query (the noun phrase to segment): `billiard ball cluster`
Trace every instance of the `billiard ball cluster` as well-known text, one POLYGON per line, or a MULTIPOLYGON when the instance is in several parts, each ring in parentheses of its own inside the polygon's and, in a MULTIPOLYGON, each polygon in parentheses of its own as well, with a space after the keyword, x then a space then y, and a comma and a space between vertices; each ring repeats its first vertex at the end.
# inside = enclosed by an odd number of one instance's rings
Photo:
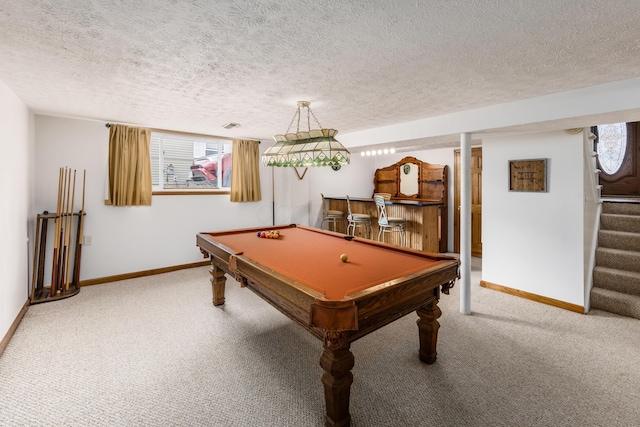
POLYGON ((280 234, 278 230, 270 230, 268 231, 263 231, 257 232, 257 236, 261 238, 279 239, 280 235, 280 234))

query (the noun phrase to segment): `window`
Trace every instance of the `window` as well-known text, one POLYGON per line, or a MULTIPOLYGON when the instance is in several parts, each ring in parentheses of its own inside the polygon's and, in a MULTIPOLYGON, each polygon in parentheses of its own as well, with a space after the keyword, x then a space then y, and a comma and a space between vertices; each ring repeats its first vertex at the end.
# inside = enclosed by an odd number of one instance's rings
POLYGON ((183 134, 165 133, 152 131, 150 149, 152 176, 152 185, 154 190, 197 189, 212 189, 229 188, 231 183, 232 147, 231 140, 220 138, 183 134))
POLYGON ((626 123, 616 123, 618 124, 597 125, 597 146, 598 160, 601 170, 608 175, 616 174, 622 165, 625 155, 627 147, 627 128, 626 123))

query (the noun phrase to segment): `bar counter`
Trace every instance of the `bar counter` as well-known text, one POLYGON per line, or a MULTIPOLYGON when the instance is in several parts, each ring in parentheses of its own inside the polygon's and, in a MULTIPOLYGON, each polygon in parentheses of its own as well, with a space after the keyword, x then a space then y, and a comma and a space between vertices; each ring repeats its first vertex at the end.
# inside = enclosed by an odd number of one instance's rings
MULTIPOLYGON (((446 206, 440 201, 421 199, 393 199, 386 201, 387 216, 405 218, 407 222, 407 247, 427 252, 447 252, 447 223, 446 206)), ((372 215, 373 239, 377 240, 379 230, 377 220, 377 209, 373 198, 349 197, 352 213, 362 213, 372 215)), ((330 209, 343 211, 345 220, 336 227, 338 232, 345 233, 347 224, 346 218, 348 214, 346 197, 326 197, 330 209)), ((398 233, 385 233, 384 237, 386 242, 398 245, 400 244, 400 237, 398 233)), ((364 237, 364 228, 359 226, 356 232, 356 236, 364 237)))

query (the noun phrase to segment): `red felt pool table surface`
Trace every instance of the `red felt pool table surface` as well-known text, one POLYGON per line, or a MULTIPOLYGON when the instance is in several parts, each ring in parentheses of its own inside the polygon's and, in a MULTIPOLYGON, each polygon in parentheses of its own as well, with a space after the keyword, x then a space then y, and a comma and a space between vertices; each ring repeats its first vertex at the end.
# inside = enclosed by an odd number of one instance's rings
POLYGON ((381 244, 368 240, 355 238, 349 241, 344 235, 298 226, 277 228, 280 232, 279 239, 258 238, 256 230, 227 233, 207 233, 216 241, 226 246, 232 250, 323 294, 329 300, 341 299, 365 289, 377 285, 430 268, 439 262, 441 257, 434 255, 433 259, 426 253, 381 244), (341 254, 346 254, 348 258, 347 262, 340 261, 341 254))

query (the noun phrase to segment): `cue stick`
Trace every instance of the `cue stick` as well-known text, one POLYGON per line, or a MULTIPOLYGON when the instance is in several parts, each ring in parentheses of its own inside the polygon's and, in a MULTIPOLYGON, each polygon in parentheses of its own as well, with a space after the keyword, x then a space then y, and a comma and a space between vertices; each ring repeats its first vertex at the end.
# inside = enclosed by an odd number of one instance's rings
POLYGON ((50 291, 50 295, 53 296, 55 295, 55 286, 57 275, 57 261, 59 249, 58 240, 58 235, 60 231, 60 219, 61 197, 61 191, 63 183, 63 169, 60 167, 59 174, 58 199, 57 202, 55 222, 54 241, 53 255, 51 284, 50 291))
MULTIPOLYGON (((46 256, 46 252, 48 231, 49 212, 45 210, 41 217, 42 221, 39 245, 38 262, 38 267, 36 279, 36 291, 42 291, 44 283, 44 273, 46 256)), ((44 295, 39 296, 42 298, 44 295)))
POLYGON ((68 185, 68 168, 64 167, 64 176, 62 193, 61 218, 61 226, 58 263, 58 273, 56 279, 56 294, 60 293, 61 289, 62 279, 64 275, 64 261, 66 254, 65 239, 65 235, 67 227, 66 204, 67 206, 67 193, 66 189, 68 185))
POLYGON ((64 225, 64 231, 62 243, 63 245, 63 253, 61 261, 60 277, 59 284, 59 288, 58 292, 62 290, 66 275, 65 266, 66 268, 66 262, 68 255, 67 238, 69 226, 69 198, 71 175, 71 169, 66 167, 66 173, 67 177, 66 181, 65 200, 64 208, 65 210, 65 214, 63 223, 64 225))
POLYGON ((83 237, 84 211, 85 199, 86 177, 86 168, 83 173, 83 179, 82 196, 81 209, 79 213, 79 219, 77 237, 77 242, 75 254, 73 277, 73 282, 76 289, 79 288, 79 278, 81 258, 82 245, 83 237))
POLYGON ((64 257, 64 231, 66 228, 65 219, 66 221, 65 211, 67 176, 67 170, 66 166, 63 170, 63 179, 61 200, 60 217, 60 221, 61 225, 58 238, 59 240, 59 246, 57 262, 57 271, 55 284, 56 292, 57 294, 59 291, 60 283, 60 279, 62 272, 62 260, 64 257))
POLYGON ((32 279, 31 286, 30 301, 33 301, 35 292, 37 268, 38 264, 39 244, 39 239, 41 218, 40 215, 37 215, 36 228, 36 232, 34 244, 34 251, 32 279))
POLYGON ((76 175, 76 169, 73 172, 73 182, 71 202, 71 211, 69 223, 68 245, 69 247, 69 255, 67 259, 66 270, 65 290, 68 291, 69 287, 70 271, 71 249, 71 244, 73 232, 72 227, 73 223, 75 200, 76 175))

